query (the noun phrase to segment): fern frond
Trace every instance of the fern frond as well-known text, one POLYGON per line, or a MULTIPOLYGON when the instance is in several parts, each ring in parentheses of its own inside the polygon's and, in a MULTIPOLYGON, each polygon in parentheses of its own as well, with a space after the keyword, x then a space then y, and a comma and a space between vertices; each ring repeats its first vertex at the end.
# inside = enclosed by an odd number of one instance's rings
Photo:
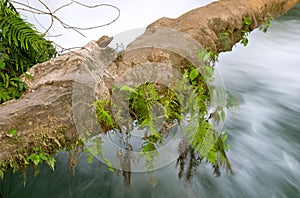
POLYGON ((2 93, 0 97, 0 103, 12 98, 18 98, 25 89, 24 83, 16 82, 16 79, 29 68, 38 63, 45 62, 56 55, 56 51, 51 42, 44 39, 42 35, 35 29, 33 25, 24 21, 11 3, 7 0, 0 0, 0 57, 1 61, 0 76, 0 90, 2 93))

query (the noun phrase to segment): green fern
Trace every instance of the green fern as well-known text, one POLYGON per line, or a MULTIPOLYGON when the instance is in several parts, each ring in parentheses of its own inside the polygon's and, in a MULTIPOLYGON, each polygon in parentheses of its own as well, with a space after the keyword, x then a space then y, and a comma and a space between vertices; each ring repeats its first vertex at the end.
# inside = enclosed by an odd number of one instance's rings
POLYGON ((0 103, 4 102, 10 99, 21 97, 22 92, 26 90, 26 85, 20 81, 19 76, 32 66, 38 63, 45 62, 56 55, 56 51, 51 42, 44 39, 42 35, 35 29, 33 25, 26 22, 22 19, 12 4, 6 0, 0 0, 0 93, 0 103))

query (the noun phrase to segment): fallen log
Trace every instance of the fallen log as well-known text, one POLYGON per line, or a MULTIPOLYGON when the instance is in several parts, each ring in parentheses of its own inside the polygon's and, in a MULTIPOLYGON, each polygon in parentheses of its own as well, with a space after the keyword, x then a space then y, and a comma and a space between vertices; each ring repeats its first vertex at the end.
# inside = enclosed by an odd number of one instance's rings
MULTIPOLYGON (((78 128, 76 124, 78 118, 74 118, 74 89, 74 82, 79 72, 90 64, 96 64, 94 57, 107 52, 104 48, 96 42, 92 42, 79 50, 65 54, 51 60, 34 66, 27 72, 34 78, 22 77, 29 89, 20 99, 10 101, 0 105, 0 168, 12 167, 16 168, 26 166, 23 161, 34 147, 42 147, 46 153, 54 153, 63 148, 73 146, 78 140, 78 128), (14 129, 18 134, 13 138, 7 133, 14 129)), ((249 32, 261 25, 272 17, 277 17, 285 13, 297 4, 299 0, 223 0, 195 9, 175 19, 165 18, 160 19, 149 25, 144 34, 131 43, 122 55, 110 62, 108 67, 103 68, 99 77, 97 92, 95 98, 110 99, 112 86, 129 70, 144 63, 161 63, 174 67, 176 61, 181 60, 176 58, 176 53, 184 53, 184 51, 168 51, 155 46, 163 41, 159 39, 171 39, 168 44, 172 43, 172 49, 176 48, 176 36, 172 41, 170 30, 177 31, 179 35, 184 34, 186 50, 195 46, 189 53, 194 53, 203 48, 208 49, 215 53, 231 50, 233 46, 243 38, 245 32, 249 32), (168 36, 164 37, 165 32, 168 36)), ((155 78, 164 78, 164 73, 155 78)), ((105 60, 101 60, 104 65, 109 64, 105 60)))

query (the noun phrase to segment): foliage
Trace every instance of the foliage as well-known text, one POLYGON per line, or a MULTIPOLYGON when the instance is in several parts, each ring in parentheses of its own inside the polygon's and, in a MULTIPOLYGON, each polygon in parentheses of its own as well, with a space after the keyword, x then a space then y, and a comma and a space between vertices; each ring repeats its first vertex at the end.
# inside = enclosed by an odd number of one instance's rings
MULTIPOLYGON (((248 38, 247 38, 249 34, 250 29, 248 28, 252 25, 252 21, 249 17, 245 16, 244 18, 243 16, 243 27, 241 31, 243 36, 241 42, 244 46, 247 46, 248 42, 248 38)), ((271 14, 268 14, 267 18, 264 23, 263 23, 259 29, 259 30, 263 30, 261 31, 266 32, 271 25, 271 20, 273 20, 274 19, 271 14)))
POLYGON ((41 34, 33 28, 34 26, 24 21, 10 2, 6 0, 0 0, 0 71, 0 104, 8 100, 21 97, 22 92, 26 90, 27 86, 20 80, 19 76, 32 66, 38 63, 45 62, 56 55, 56 50, 49 41, 45 40, 41 34))
POLYGON ((54 170, 55 160, 52 154, 54 154, 59 150, 66 148, 66 141, 64 136, 64 132, 60 129, 52 134, 41 132, 37 134, 30 134, 29 137, 25 137, 18 134, 18 130, 12 129, 7 132, 7 135, 10 139, 14 145, 18 146, 18 147, 13 154, 12 152, 8 159, 4 161, 0 161, 0 179, 3 179, 6 170, 10 169, 14 172, 19 170, 23 170, 24 182, 25 184, 26 180, 26 168, 32 166, 35 170, 35 174, 37 174, 39 170, 39 165, 46 162, 52 170, 54 170), (31 138, 31 144, 24 144, 24 138, 31 138))
POLYGON ((259 29, 263 31, 263 32, 267 32, 268 29, 271 25, 271 20, 273 20, 274 19, 271 14, 268 14, 268 15, 267 19, 259 29))
POLYGON ((218 39, 216 42, 217 47, 219 50, 223 50, 227 51, 231 49, 232 43, 233 41, 236 42, 235 40, 236 38, 241 39, 240 42, 242 44, 245 46, 248 44, 248 38, 249 32, 253 29, 254 25, 252 20, 250 17, 246 16, 244 16, 241 22, 242 22, 242 27, 239 29, 233 29, 229 27, 223 28, 222 31, 220 31, 217 33, 218 39))
POLYGON ((223 31, 225 32, 219 32, 218 35, 218 47, 224 48, 226 50, 230 50, 231 46, 231 32, 227 30, 223 31))
POLYGON ((175 119, 180 120, 181 118, 178 98, 177 97, 174 91, 171 90, 167 87, 161 84, 146 83, 136 88, 136 92, 132 93, 129 102, 129 107, 131 110, 131 116, 138 121, 139 124, 143 127, 148 127, 151 135, 155 135, 159 129, 155 127, 155 122, 159 122, 161 119, 165 118, 167 122, 175 120, 175 119))
MULTIPOLYGON (((191 150, 197 154, 200 159, 204 158, 215 167, 219 167, 225 164, 227 170, 231 170, 230 164, 225 153, 225 148, 230 148, 226 142, 227 135, 225 131, 220 134, 215 130, 215 126, 213 124, 212 119, 216 122, 224 121, 225 117, 225 113, 223 107, 219 106, 216 107, 214 112, 210 113, 209 117, 207 117, 208 113, 208 108, 211 104, 210 98, 210 94, 213 94, 215 87, 210 87, 212 88, 211 93, 205 92, 205 82, 213 81, 213 72, 212 67, 205 65, 198 68, 191 69, 188 73, 188 79, 193 86, 193 94, 189 97, 188 101, 194 101, 187 105, 189 109, 188 114, 186 114, 184 118, 188 120, 188 124, 184 129, 184 136, 188 138, 191 150), (195 70, 199 70, 202 69, 202 72, 194 72, 195 70), (199 75, 194 75, 197 73, 199 75), (222 138, 226 136, 226 138, 222 138)), ((206 60, 205 55, 207 58, 207 53, 199 52, 198 58, 202 58, 201 60, 206 60)))
POLYGON ((109 100, 97 100, 92 104, 95 106, 96 110, 96 116, 97 120, 100 124, 102 128, 106 131, 117 127, 117 125, 114 120, 112 114, 111 116, 110 107, 111 105, 109 100))
MULTIPOLYGON (((225 165, 227 170, 231 170, 230 164, 225 152, 230 148, 226 142, 227 135, 224 130, 220 135, 216 130, 213 122, 217 123, 225 120, 225 112, 222 106, 217 106, 213 112, 209 114, 208 109, 211 105, 211 94, 214 94, 214 87, 209 87, 207 83, 214 80, 214 72, 213 67, 206 64, 218 59, 213 53, 204 50, 199 52, 198 57, 204 64, 196 67, 190 65, 184 69, 182 82, 177 85, 176 91, 162 84, 145 82, 144 84, 138 86, 116 85, 113 88, 114 91, 121 92, 128 102, 130 115, 133 120, 137 122, 140 128, 146 128, 144 136, 141 140, 143 143, 141 144, 139 158, 144 158, 146 170, 152 170, 155 159, 159 155, 157 150, 160 145, 168 135, 173 125, 180 124, 183 120, 185 128, 183 132, 184 138, 189 139, 189 146, 193 152, 193 156, 197 155, 200 159, 205 158, 214 168, 217 175, 220 166, 225 165)), ((112 130, 116 133, 120 133, 120 136, 124 135, 127 137, 119 137, 124 141, 130 140, 130 130, 126 129, 126 133, 122 132, 123 126, 118 126, 114 120, 117 117, 122 119, 121 113, 118 115, 112 115, 110 109, 112 105, 109 100, 98 100, 94 102, 96 110, 96 116, 99 122, 110 127, 105 129, 106 133, 112 130)), ((108 167, 112 167, 110 162, 104 161, 108 167)), ((129 127, 133 123, 123 123, 129 127)), ((123 145, 130 145, 128 141, 123 145)))
POLYGON ((47 162, 48 164, 54 172, 54 169, 55 159, 50 155, 44 152, 41 148, 37 147, 35 147, 31 150, 33 150, 33 154, 32 152, 27 158, 27 163, 32 162, 36 167, 40 164, 44 162, 47 162))
POLYGON ((102 141, 101 137, 95 137, 88 143, 91 144, 87 146, 86 152, 89 152, 90 154, 88 160, 89 163, 92 163, 94 156, 98 156, 106 165, 111 172, 115 172, 115 169, 111 166, 111 162, 107 159, 104 157, 103 152, 103 148, 102 143, 103 145, 103 139, 102 141))
POLYGON ((244 46, 247 46, 248 42, 248 38, 247 38, 249 34, 249 29, 248 27, 252 24, 252 20, 248 17, 246 16, 244 17, 243 18, 243 27, 242 32, 243 36, 241 42, 244 46))
POLYGON ((11 138, 14 139, 18 139, 19 137, 17 133, 17 130, 15 129, 10 129, 7 133, 6 135, 11 138))

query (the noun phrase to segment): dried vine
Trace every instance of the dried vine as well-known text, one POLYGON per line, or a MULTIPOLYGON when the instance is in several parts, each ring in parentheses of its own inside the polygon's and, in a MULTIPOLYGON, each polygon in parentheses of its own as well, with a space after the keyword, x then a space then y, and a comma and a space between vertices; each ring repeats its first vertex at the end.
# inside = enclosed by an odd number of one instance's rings
MULTIPOLYGON (((111 4, 98 4, 90 5, 73 0, 71 0, 68 3, 64 4, 57 8, 53 10, 50 9, 48 5, 41 0, 37 0, 41 4, 42 8, 37 8, 31 5, 29 1, 27 0, 27 3, 25 3, 13 0, 9 0, 9 2, 13 4, 17 10, 31 13, 33 14, 37 24, 38 24, 43 28, 46 30, 42 33, 43 36, 47 35, 53 26, 55 22, 55 21, 61 24, 63 28, 72 30, 85 37, 85 36, 82 31, 95 29, 110 25, 119 19, 120 15, 120 10, 118 7, 111 4), (69 6, 74 5, 74 4, 78 5, 84 8, 88 8, 92 9, 94 8, 105 7, 112 8, 117 11, 117 14, 114 19, 106 23, 94 26, 88 27, 80 27, 72 25, 67 23, 57 16, 57 12, 69 6), (48 27, 44 27, 39 21, 36 17, 36 15, 44 15, 49 16, 51 21, 48 27)), ((62 52, 80 48, 81 47, 65 48, 53 42, 57 48, 61 49, 59 54, 63 53, 62 52)), ((55 37, 60 36, 62 35, 57 35, 51 36, 51 35, 47 37, 55 37)))

